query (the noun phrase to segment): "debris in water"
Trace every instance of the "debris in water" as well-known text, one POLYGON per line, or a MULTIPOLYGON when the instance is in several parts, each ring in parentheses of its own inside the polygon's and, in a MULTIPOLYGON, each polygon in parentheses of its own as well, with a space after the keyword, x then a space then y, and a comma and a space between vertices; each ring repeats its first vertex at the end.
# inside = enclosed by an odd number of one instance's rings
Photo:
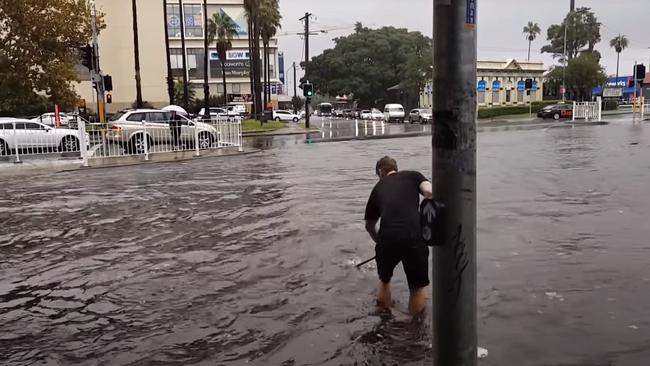
POLYGON ((477 355, 478 359, 482 359, 487 357, 488 355, 488 350, 484 348, 480 347, 478 347, 477 351, 477 355))

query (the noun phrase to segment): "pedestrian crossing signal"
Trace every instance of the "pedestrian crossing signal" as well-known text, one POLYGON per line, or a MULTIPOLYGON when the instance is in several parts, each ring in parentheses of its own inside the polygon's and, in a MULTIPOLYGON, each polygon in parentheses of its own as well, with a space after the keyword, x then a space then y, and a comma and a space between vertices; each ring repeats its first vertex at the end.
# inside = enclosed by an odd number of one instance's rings
POLYGON ((314 95, 313 84, 309 83, 305 83, 303 86, 303 89, 304 97, 311 97, 314 95))

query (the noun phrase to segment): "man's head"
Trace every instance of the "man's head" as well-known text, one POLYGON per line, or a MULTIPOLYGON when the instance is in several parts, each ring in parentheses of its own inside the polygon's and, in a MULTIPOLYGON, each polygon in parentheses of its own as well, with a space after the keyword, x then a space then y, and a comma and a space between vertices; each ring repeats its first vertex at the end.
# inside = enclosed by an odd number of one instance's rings
POLYGON ((398 170, 397 162, 392 158, 388 156, 385 156, 378 161, 376 165, 376 174, 381 178, 385 177, 392 172, 397 172, 398 170))

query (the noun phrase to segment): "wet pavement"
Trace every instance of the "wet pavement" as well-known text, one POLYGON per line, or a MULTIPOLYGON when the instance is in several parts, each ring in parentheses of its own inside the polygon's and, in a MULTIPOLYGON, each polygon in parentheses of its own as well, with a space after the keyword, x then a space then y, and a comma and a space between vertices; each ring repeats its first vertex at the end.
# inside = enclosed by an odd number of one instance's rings
MULTIPOLYGON (((368 194, 376 181, 372 171, 377 158, 387 154, 395 156, 403 169, 418 169, 430 175, 430 137, 315 143, 316 135, 272 139, 265 152, 255 155, 65 173, 5 179, 0 194, 0 364, 17 365, 430 365, 431 326, 378 312, 374 305, 375 269, 372 264, 358 271, 353 265, 373 255, 372 245, 363 228, 362 215, 368 194)), ((483 133, 479 135, 479 209, 478 213, 479 343, 490 351, 480 365, 644 365, 650 356, 650 306, 649 241, 650 124, 635 124, 621 118, 609 125, 483 133)), ((398 269, 393 290, 399 306, 406 307, 407 293, 404 275, 398 269)), ((266 144, 265 140, 251 139, 248 144, 266 144)))

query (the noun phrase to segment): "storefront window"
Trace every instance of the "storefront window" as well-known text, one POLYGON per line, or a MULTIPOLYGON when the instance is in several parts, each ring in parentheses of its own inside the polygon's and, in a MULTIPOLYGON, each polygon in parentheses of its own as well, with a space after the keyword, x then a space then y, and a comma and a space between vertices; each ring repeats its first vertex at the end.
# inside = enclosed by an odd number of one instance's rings
POLYGON ((204 48, 191 48, 187 50, 188 56, 187 64, 189 77, 191 80, 198 79, 203 80, 204 76, 204 48))
POLYGON ((172 72, 172 77, 179 78, 183 77, 182 49, 179 48, 177 49, 172 48, 174 49, 170 49, 170 60, 172 72))

